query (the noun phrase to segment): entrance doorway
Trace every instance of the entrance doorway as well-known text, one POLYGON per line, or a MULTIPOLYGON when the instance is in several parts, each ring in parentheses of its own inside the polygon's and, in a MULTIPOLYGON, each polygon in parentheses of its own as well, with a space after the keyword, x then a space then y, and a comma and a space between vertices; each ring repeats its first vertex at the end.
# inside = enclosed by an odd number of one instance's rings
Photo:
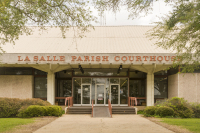
POLYGON ((119 85, 117 84, 112 84, 110 85, 111 91, 111 104, 119 104, 120 95, 119 92, 119 85))
POLYGON ((95 104, 100 105, 105 105, 105 94, 104 96, 105 92, 105 85, 103 84, 96 84, 96 88, 95 92, 96 92, 95 100, 95 104))
POLYGON ((82 104, 92 104, 90 103, 91 99, 91 85, 89 84, 82 84, 82 104))
POLYGON ((92 78, 84 77, 77 77, 73 78, 73 101, 75 106, 91 106, 93 100, 94 107, 95 106, 108 106, 108 100, 109 98, 114 107, 115 106, 120 106, 120 105, 124 106, 128 105, 127 98, 128 100, 128 78, 105 78, 97 77, 92 78))

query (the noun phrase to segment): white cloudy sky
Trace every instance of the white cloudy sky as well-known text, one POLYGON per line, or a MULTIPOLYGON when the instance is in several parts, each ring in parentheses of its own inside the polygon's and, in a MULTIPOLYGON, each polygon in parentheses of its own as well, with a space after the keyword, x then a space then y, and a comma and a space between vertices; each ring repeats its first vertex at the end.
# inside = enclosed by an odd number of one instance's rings
MULTIPOLYGON (((103 20, 107 22, 102 23, 102 20, 101 22, 99 21, 103 19, 98 18, 99 22, 98 24, 93 24, 96 26, 104 25, 108 26, 125 25, 153 25, 153 22, 156 22, 160 20, 159 17, 160 17, 166 14, 173 9, 171 7, 165 3, 163 1, 165 0, 161 0, 157 2, 154 2, 153 5, 153 9, 152 13, 144 17, 139 18, 132 20, 133 19, 128 19, 128 15, 129 13, 124 9, 123 9, 115 14, 112 12, 106 12, 105 14, 106 19, 103 20)), ((98 12, 94 10, 93 9, 93 14, 96 16, 98 16, 98 12)))

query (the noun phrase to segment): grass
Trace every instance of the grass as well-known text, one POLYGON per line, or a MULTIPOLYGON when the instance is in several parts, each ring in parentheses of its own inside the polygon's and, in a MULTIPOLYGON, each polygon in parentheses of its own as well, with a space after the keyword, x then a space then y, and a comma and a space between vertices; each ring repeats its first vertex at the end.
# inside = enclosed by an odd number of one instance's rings
POLYGON ((22 125, 28 124, 29 123, 33 123, 35 119, 33 118, 23 119, 25 118, 0 118, 0 132, 3 132, 11 130, 17 126, 22 125))
POLYGON ((196 118, 180 119, 176 118, 178 119, 174 118, 161 118, 162 122, 172 125, 174 125, 182 127, 188 129, 188 130, 193 132, 196 133, 200 133, 200 119, 196 118))

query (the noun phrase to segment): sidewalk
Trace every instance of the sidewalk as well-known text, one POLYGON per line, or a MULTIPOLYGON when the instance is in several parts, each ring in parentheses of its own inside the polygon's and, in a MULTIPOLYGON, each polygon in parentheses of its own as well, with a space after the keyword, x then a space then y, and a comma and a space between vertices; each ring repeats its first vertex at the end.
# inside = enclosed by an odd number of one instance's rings
POLYGON ((92 118, 91 115, 63 115, 63 116, 57 119, 51 123, 41 128, 34 132, 35 133, 86 133, 135 133, 173 133, 173 132, 144 118, 139 115, 113 115, 113 118, 92 118))

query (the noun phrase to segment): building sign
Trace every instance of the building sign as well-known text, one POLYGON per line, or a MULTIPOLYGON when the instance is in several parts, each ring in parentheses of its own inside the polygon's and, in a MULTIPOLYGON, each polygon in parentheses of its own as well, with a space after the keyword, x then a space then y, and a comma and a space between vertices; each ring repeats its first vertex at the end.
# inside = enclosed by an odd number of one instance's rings
MULTIPOLYGON (((123 62, 127 61, 131 62, 136 61, 149 61, 147 60, 152 61, 173 61, 175 57, 176 56, 114 56, 114 58, 113 60, 117 62, 118 61, 125 61, 123 62)), ((32 61, 30 60, 35 61, 65 61, 65 56, 44 56, 38 57, 40 56, 35 56, 32 58, 31 58, 28 56, 27 56, 24 58, 23 58, 20 56, 18 56, 18 61, 32 61)), ((71 60, 72 62, 75 61, 80 61, 78 62, 85 61, 83 62, 88 61, 88 62, 95 61, 109 61, 109 56, 82 56, 84 57, 78 56, 79 57, 75 56, 71 56, 71 60)))
POLYGON ((28 54, 3 54, 2 60, 6 63, 13 62, 11 63, 27 64, 25 63, 36 64, 34 63, 43 64, 49 63, 54 64, 58 64, 56 63, 64 64, 68 63, 73 64, 79 64, 77 63, 86 64, 90 63, 93 64, 100 64, 98 63, 107 64, 111 64, 109 63, 116 64, 121 64, 119 63, 128 64, 132 63, 136 64, 147 63, 145 64, 158 63, 156 64, 161 63, 172 64, 172 63, 175 58, 175 54, 120 54, 122 53, 116 54, 111 53, 109 54, 90 54, 92 53, 86 54, 71 54, 73 53, 65 54, 44 54, 40 53, 36 54, 30 53, 28 54))

